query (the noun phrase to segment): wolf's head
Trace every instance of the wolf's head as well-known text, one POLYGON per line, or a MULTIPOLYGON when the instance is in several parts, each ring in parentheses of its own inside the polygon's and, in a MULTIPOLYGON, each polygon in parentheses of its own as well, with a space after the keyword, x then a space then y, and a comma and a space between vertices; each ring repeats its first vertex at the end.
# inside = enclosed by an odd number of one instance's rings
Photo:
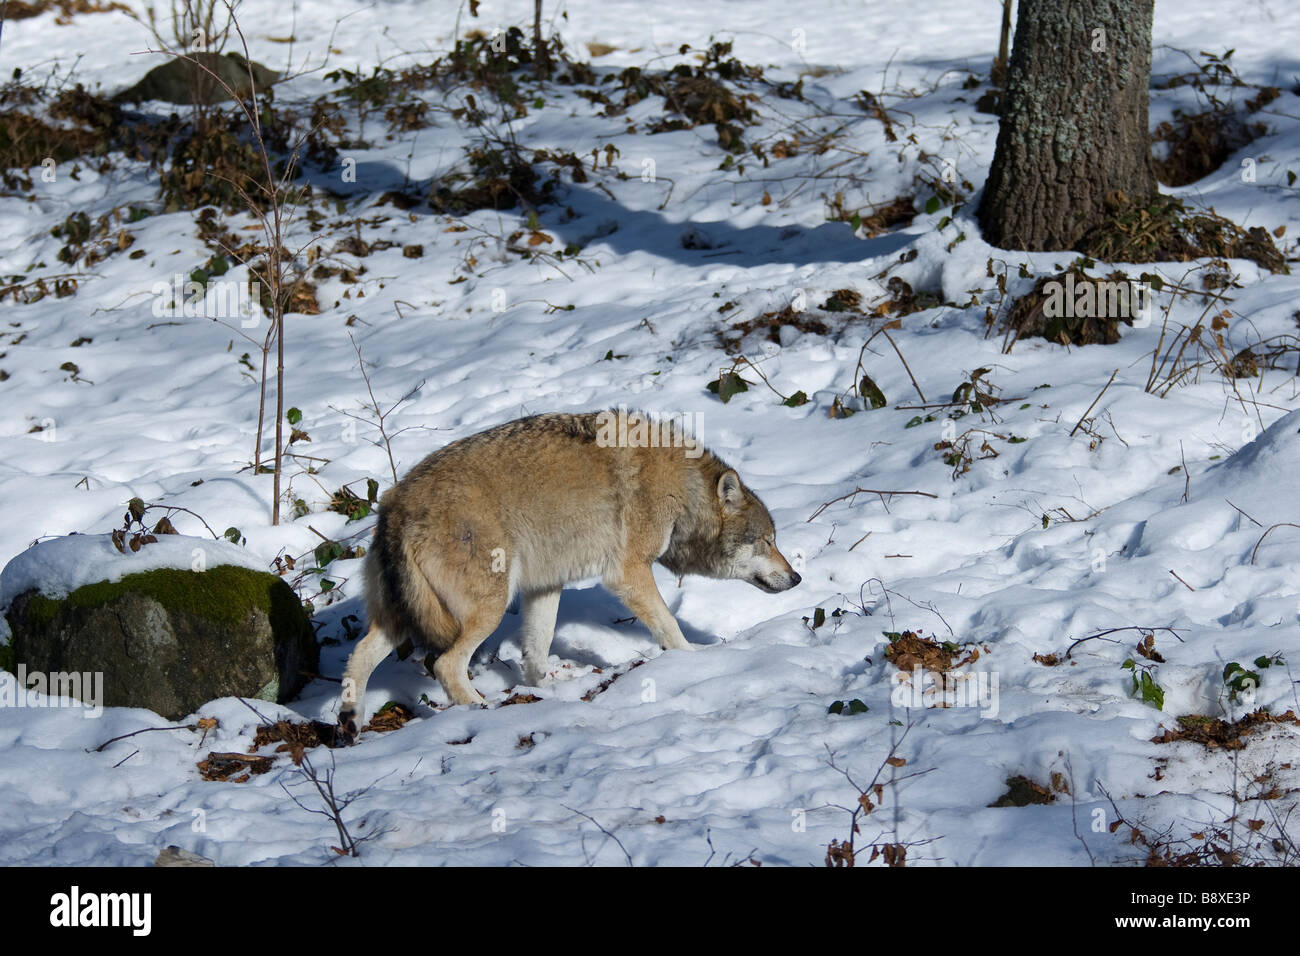
POLYGON ((721 517, 721 531, 717 540, 718 576, 746 581, 770 593, 780 592, 800 584, 801 578, 776 546, 774 523, 767 509, 754 493, 744 486, 736 472, 729 469, 721 474, 716 485, 717 503, 721 517))

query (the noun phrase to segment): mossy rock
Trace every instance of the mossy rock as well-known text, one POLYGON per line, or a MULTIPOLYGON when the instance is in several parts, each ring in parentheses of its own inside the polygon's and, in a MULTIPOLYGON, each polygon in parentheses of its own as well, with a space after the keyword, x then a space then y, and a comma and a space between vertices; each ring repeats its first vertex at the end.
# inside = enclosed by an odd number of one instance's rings
POLYGON ((13 600, 6 613, 12 636, 5 664, 10 671, 23 663, 30 672, 103 672, 104 706, 144 707, 175 721, 217 697, 242 696, 280 702, 290 699, 308 680, 303 671, 316 671, 320 651, 306 613, 289 585, 273 574, 223 564, 203 571, 160 569, 125 576, 119 581, 88 584, 59 600, 30 589, 13 600))

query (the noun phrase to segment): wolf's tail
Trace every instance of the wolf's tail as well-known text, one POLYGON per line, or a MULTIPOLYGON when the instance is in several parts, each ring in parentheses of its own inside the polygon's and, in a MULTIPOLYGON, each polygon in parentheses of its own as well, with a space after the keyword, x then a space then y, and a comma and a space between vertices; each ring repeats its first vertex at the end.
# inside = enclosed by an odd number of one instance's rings
POLYGON ((460 628, 438 594, 426 571, 428 558, 417 536, 404 534, 400 531, 407 523, 396 519, 390 510, 381 507, 370 554, 367 559, 367 608, 372 626, 378 626, 390 634, 396 644, 408 639, 417 647, 427 646, 440 650, 450 645, 460 628))

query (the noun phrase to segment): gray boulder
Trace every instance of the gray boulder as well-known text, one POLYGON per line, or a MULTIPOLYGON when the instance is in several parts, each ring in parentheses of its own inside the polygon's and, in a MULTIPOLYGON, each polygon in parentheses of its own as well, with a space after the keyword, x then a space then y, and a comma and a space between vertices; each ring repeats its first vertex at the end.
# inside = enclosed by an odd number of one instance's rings
POLYGON ((78 587, 63 598, 51 598, 33 588, 14 597, 5 613, 12 634, 3 665, 10 670, 24 663, 28 672, 101 672, 104 706, 144 707, 172 721, 194 712, 205 703, 219 697, 242 696, 280 702, 290 699, 310 679, 301 672, 317 670, 320 651, 304 608, 288 585, 274 574, 231 565, 220 565, 201 571, 159 568, 78 587))
POLYGON ((265 90, 280 78, 277 72, 233 52, 223 55, 205 52, 198 52, 173 58, 149 71, 136 85, 112 97, 115 102, 135 102, 155 100, 184 105, 195 103, 212 104, 232 99, 227 86, 244 98, 250 91, 250 70, 258 92, 265 90))

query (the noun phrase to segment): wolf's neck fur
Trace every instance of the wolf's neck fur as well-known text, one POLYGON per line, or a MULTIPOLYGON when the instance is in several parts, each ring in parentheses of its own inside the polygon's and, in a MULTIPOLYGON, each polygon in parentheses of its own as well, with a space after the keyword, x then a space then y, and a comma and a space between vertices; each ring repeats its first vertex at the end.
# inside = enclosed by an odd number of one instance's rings
POLYGON ((659 563, 677 575, 690 574, 713 576, 719 572, 709 556, 716 553, 708 544, 718 538, 722 525, 717 494, 718 480, 729 467, 708 450, 686 472, 684 490, 687 500, 680 502, 667 549, 658 559, 659 563))

